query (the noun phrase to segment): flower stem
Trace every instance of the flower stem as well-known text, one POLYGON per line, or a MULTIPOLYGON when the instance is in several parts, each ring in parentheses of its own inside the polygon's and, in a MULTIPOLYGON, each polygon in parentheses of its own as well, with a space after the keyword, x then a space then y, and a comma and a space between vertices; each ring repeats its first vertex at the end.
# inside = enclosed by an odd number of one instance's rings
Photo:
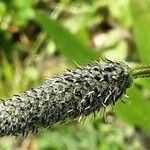
POLYGON ((140 65, 136 66, 130 69, 130 73, 133 77, 134 79, 141 78, 146 78, 150 77, 150 65, 140 65))

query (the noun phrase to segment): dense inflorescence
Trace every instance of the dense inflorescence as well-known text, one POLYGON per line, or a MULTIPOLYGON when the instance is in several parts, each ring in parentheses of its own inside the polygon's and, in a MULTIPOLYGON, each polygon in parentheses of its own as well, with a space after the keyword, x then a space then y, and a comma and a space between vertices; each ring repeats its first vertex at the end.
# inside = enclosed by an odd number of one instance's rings
POLYGON ((10 99, 1 103, 0 104, 0 137, 8 135, 14 135, 16 136, 22 134, 22 135, 37 131, 42 128, 50 127, 56 123, 60 123, 65 121, 69 119, 71 120, 81 116, 86 116, 92 113, 98 112, 103 107, 107 107, 110 103, 114 104, 126 91, 126 89, 130 86, 132 82, 132 78, 129 74, 129 68, 125 65, 115 62, 107 61, 105 62, 96 62, 92 64, 82 68, 78 67, 76 70, 67 72, 63 75, 46 81, 42 86, 29 90, 19 95, 15 95, 10 99))

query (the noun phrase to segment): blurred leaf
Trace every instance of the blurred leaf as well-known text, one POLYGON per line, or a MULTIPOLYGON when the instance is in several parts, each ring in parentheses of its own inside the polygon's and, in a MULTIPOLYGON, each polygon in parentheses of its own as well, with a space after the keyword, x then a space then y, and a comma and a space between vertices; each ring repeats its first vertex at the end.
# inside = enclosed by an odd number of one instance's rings
POLYGON ((116 106, 116 111, 117 115, 124 119, 128 122, 134 125, 142 127, 150 132, 150 116, 149 118, 150 110, 150 102, 143 97, 140 90, 135 87, 129 90, 128 94, 130 98, 129 97, 128 102, 127 99, 124 99, 124 101, 127 101, 127 103, 125 104, 118 102, 116 106))
POLYGON ((16 25, 21 27, 25 27, 34 16, 34 8, 36 5, 38 1, 36 0, 13 0, 12 2, 11 0, 10 7, 12 8, 11 12, 13 9, 13 14, 12 18, 13 16, 12 22, 16 25))
POLYGON ((6 81, 10 86, 13 82, 13 69, 11 65, 3 55, 2 68, 3 74, 6 81))
POLYGON ((122 41, 121 41, 115 45, 117 46, 115 47, 113 47, 109 49, 106 51, 104 51, 104 53, 105 57, 111 60, 124 60, 126 58, 127 54, 127 47, 126 42, 122 41))
POLYGON ((94 60, 99 59, 100 56, 95 52, 86 46, 82 43, 81 43, 79 39, 73 35, 67 30, 63 27, 57 22, 51 19, 50 18, 47 14, 37 12, 36 14, 36 18, 35 18, 39 25, 45 30, 48 35, 48 37, 53 39, 55 43, 57 48, 71 61, 75 61, 79 64, 82 65, 87 64, 90 60, 94 60))
POLYGON ((131 27, 132 23, 132 20, 130 12, 130 0, 123 0, 117 1, 119 0, 113 0, 113 1, 109 7, 110 12, 113 18, 117 19, 116 20, 119 24, 120 25, 127 28, 131 27))
POLYGON ((6 4, 4 2, 0 1, 0 24, 2 19, 6 13, 7 9, 6 11, 6 4))
POLYGON ((133 18, 133 33, 139 56, 143 64, 144 63, 150 64, 149 51, 150 53, 150 12, 150 1, 148 0, 132 0, 131 3, 131 7, 133 18))
POLYGON ((64 23, 67 28, 74 33, 77 32, 82 29, 89 29, 95 26, 95 25, 99 25, 102 22, 103 18, 101 15, 101 13, 97 13, 97 12, 100 8, 100 5, 103 3, 98 3, 97 1, 93 1, 89 4, 81 5, 81 3, 79 3, 76 7, 74 6, 69 8, 67 11, 72 14, 72 15, 71 19, 70 16, 68 19, 64 20, 64 23), (74 8, 77 11, 73 11, 74 8))
POLYGON ((133 127, 120 128, 117 124, 109 124, 103 123, 97 120, 97 123, 93 125, 93 124, 87 122, 87 123, 81 126, 78 124, 77 126, 67 125, 59 127, 53 128, 54 129, 49 132, 43 133, 38 138, 38 146, 40 150, 105 150, 109 149, 113 150, 132 149, 141 149, 140 145, 136 144, 139 143, 139 139, 135 138, 133 138, 135 132, 133 127), (126 144, 127 140, 130 140, 130 143, 126 144))
MULTIPOLYGON (((150 64, 149 54, 150 48, 150 17, 149 13, 150 9, 150 1, 144 0, 132 0, 131 3, 132 12, 133 20, 133 30, 134 38, 137 48, 140 59, 142 63, 145 63, 150 64)), ((135 88, 137 87, 132 87, 129 91, 130 100, 131 102, 124 105, 120 103, 117 104, 117 109, 116 113, 121 117, 131 124, 136 125, 145 129, 150 132, 150 119, 148 115, 150 112, 150 102, 144 98, 144 92, 140 89, 135 88)), ((135 81, 136 83, 140 83, 145 90, 145 87, 149 87, 146 85, 150 83, 147 78, 145 81, 144 79, 140 81, 135 81)))
POLYGON ((4 138, 1 138, 0 143, 0 150, 9 150, 11 146, 12 142, 11 141, 12 139, 8 137, 4 138))

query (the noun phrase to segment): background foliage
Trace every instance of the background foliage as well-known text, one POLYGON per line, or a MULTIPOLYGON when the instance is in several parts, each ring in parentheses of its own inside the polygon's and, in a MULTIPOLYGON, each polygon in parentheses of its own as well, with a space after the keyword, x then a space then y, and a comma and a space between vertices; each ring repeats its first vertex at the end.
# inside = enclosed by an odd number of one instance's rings
MULTIPOLYGON (((150 0, 73 0, 62 0, 58 1, 54 0, 12 0, 0 1, 0 97, 6 99, 31 87, 42 84, 47 77, 51 77, 55 75, 62 74, 66 68, 72 68, 77 65, 85 65, 93 60, 97 60, 101 57, 105 57, 114 60, 124 60, 131 63, 139 63, 150 64, 149 54, 150 38, 150 0)), ((28 142, 21 142, 22 149, 30 149, 23 145, 30 145, 32 149, 49 150, 56 150, 71 149, 75 150, 120 149, 150 149, 149 143, 150 123, 150 91, 150 79, 143 80, 136 80, 135 85, 128 91, 129 99, 125 98, 126 104, 118 102, 113 113, 108 110, 107 121, 112 122, 107 124, 98 116, 94 120, 90 121, 86 120, 84 126, 80 123, 73 122, 69 124, 61 126, 56 126, 49 131, 41 132, 38 136, 30 138, 28 142)), ((19 146, 16 141, 9 138, 5 138, 0 141, 0 149, 14 149, 19 146)))

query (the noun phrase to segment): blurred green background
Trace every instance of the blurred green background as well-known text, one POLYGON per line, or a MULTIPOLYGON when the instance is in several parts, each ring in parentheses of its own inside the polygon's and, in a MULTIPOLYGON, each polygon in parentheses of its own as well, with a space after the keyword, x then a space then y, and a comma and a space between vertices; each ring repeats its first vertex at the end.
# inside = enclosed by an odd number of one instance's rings
MULTIPOLYGON (((123 61, 135 64, 137 63, 150 64, 150 0, 1 0, 0 3, 0 98, 6 99, 10 97, 14 94, 20 93, 32 87, 37 86, 43 83, 45 79, 61 74, 68 68, 73 69, 77 64, 84 65, 100 58, 105 57, 112 60, 123 61)), ((46 131, 42 131, 36 136, 28 138, 25 140, 7 137, 0 139, 0 150, 15 150, 19 149, 26 150, 108 150, 143 150, 150 149, 150 79, 141 79, 135 81, 135 85, 127 92, 129 98, 122 98, 126 103, 124 104, 119 101, 116 106, 114 112, 108 111, 105 122, 98 113, 95 119, 86 118, 84 125, 82 122, 78 123, 75 121, 68 124, 54 127, 50 130, 46 131)))

